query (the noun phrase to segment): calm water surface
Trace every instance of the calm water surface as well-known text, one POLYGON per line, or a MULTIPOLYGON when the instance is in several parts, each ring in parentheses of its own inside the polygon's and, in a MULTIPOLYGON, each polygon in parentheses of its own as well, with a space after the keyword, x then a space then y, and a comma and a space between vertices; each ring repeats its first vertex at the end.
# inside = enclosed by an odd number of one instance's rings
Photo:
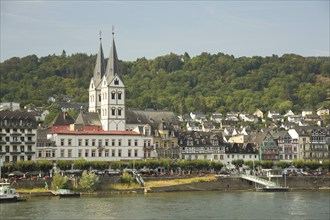
POLYGON ((118 195, 111 195, 107 196, 72 198, 61 199, 52 197, 32 198, 25 202, 18 203, 0 204, 0 220, 13 219, 118 219, 301 219, 330 219, 330 198, 329 191, 324 191, 310 192, 302 191, 300 192, 190 192, 161 193, 118 195))

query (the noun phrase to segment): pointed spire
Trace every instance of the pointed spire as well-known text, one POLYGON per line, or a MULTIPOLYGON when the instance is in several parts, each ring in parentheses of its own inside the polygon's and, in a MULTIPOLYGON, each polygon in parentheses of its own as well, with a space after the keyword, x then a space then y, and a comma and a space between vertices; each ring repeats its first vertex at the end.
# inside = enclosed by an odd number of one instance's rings
POLYGON ((119 68, 119 63, 116 49, 114 37, 114 27, 112 27, 112 36, 113 34, 112 44, 108 61, 106 69, 106 73, 105 73, 107 77, 109 83, 111 81, 113 77, 117 75, 120 77, 121 77, 121 74, 119 68))
POLYGON ((100 43, 99 50, 97 55, 96 62, 94 70, 93 79, 94 79, 95 87, 97 87, 101 81, 102 78, 105 72, 105 65, 103 52, 102 45, 102 41, 101 43, 102 37, 102 33, 100 30, 100 43))

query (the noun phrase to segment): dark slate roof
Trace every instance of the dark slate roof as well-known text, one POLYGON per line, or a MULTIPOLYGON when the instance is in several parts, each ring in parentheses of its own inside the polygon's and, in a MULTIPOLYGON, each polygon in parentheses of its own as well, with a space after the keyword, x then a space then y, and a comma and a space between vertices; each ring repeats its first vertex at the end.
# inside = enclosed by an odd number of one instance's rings
POLYGON ((103 52, 101 40, 101 37, 100 39, 100 43, 99 50, 97 55, 96 62, 94 69, 93 77, 94 83, 95 88, 97 88, 101 82, 103 76, 105 72, 105 64, 103 52))
POLYGON ((51 129, 38 129, 37 132, 37 139, 40 140, 47 140, 47 135, 51 133, 51 129))
MULTIPOLYGON (((123 78, 119 68, 119 62, 117 54, 117 50, 116 49, 114 37, 113 36, 112 45, 108 61, 106 68, 106 70, 105 74, 107 78, 107 82, 110 83, 116 75, 117 76, 123 81, 123 78)), ((114 36, 114 33, 113 34, 114 36)))
POLYGON ((36 128, 37 126, 35 115, 35 113, 34 112, 16 111, 0 111, 0 126, 3 127, 9 127, 7 128, 16 127, 14 128, 21 127, 36 128), (22 124, 20 124, 20 121, 22 121, 22 124), (5 122, 6 120, 6 124, 5 122))
MULTIPOLYGON (((325 127, 313 126, 300 126, 298 127, 293 128, 295 129, 299 136, 309 136, 311 135, 313 130, 325 130, 327 134, 328 133, 330 129, 325 127)), ((326 135, 328 136, 330 135, 326 135)))
POLYGON ((125 111, 126 117, 126 124, 131 124, 142 125, 149 124, 151 127, 153 131, 159 129, 159 125, 163 130, 166 126, 166 129, 173 130, 177 131, 180 130, 180 123, 177 116, 172 112, 168 111, 144 110, 146 111, 140 110, 133 110, 129 109, 125 111))
POLYGON ((102 126, 99 116, 100 115, 96 112, 80 112, 75 122, 75 124, 81 124, 85 126, 102 126))
POLYGON ((60 126, 69 125, 74 123, 74 119, 66 112, 59 112, 57 116, 55 118, 51 124, 51 126, 60 126))
POLYGON ((254 144, 248 143, 249 144, 235 143, 230 143, 228 147, 225 148, 225 152, 228 154, 237 154, 235 153, 242 154, 248 154, 257 153, 257 149, 256 149, 254 144))
POLYGON ((212 146, 212 140, 218 140, 219 145, 227 145, 227 143, 224 143, 222 133, 218 132, 211 132, 193 131, 186 131, 188 132, 184 132, 180 133, 179 138, 179 143, 182 143, 181 146, 187 146, 187 143, 189 139, 192 139, 193 141, 193 145, 194 147, 203 146, 208 146, 206 145, 212 146))

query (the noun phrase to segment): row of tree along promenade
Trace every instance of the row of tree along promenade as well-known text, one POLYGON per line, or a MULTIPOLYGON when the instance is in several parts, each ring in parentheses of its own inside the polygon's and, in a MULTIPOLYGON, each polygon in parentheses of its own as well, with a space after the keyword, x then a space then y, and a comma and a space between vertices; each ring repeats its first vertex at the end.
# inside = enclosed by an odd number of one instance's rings
POLYGON ((69 170, 85 170, 89 171, 96 170, 100 171, 107 170, 116 170, 122 171, 126 169, 138 170, 146 168, 149 169, 156 169, 161 167, 163 174, 170 174, 172 169, 174 172, 179 170, 184 173, 218 173, 222 170, 227 170, 235 168, 237 170, 242 167, 249 169, 273 169, 271 168, 284 169, 293 166, 307 171, 322 170, 325 172, 329 171, 330 165, 330 161, 325 161, 321 163, 310 161, 305 162, 302 160, 296 160, 291 163, 282 161, 275 162, 266 160, 264 161, 245 161, 241 159, 233 160, 231 165, 222 163, 218 161, 200 160, 176 160, 168 159, 156 160, 152 159, 148 160, 139 160, 126 162, 124 161, 89 161, 82 159, 72 161, 64 160, 50 161, 46 160, 34 161, 20 161, 13 163, 5 163, 1 168, 1 177, 7 178, 9 174, 15 171, 19 171, 23 173, 39 171, 43 173, 43 177, 51 174, 55 164, 56 168, 62 171, 69 170))

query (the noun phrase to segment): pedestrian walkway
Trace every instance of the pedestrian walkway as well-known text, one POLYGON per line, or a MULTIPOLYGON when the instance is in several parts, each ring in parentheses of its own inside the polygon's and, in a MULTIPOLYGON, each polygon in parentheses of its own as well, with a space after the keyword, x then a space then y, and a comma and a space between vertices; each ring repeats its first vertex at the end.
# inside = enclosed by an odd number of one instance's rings
POLYGON ((277 184, 275 182, 269 181, 259 177, 246 174, 240 174, 241 178, 257 183, 262 185, 270 187, 277 186, 277 184))

